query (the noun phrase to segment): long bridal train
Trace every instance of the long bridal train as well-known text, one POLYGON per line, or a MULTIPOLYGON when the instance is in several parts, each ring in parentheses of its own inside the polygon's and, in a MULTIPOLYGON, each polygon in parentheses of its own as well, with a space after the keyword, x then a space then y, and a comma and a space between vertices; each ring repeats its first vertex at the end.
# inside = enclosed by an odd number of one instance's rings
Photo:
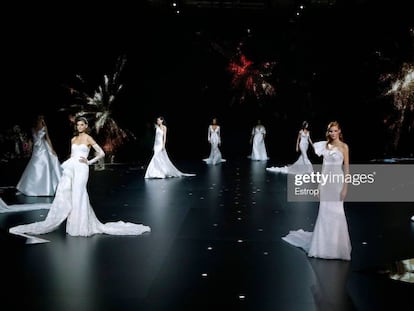
POLYGON ((50 209, 51 203, 38 203, 18 204, 7 205, 0 197, 0 213, 16 212, 27 211, 45 209, 50 209))

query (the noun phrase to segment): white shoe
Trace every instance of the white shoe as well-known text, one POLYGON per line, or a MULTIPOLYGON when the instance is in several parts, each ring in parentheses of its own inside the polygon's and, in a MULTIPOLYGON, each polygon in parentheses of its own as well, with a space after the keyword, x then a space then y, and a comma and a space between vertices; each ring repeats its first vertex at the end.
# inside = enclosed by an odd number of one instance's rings
POLYGON ((411 218, 411 222, 412 220, 414 223, 414 216, 412 216, 411 218))

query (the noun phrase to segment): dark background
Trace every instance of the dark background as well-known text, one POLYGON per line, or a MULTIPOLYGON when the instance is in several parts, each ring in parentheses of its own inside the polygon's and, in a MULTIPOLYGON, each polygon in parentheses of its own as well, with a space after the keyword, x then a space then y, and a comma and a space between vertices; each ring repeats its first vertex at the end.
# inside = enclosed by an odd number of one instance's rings
MULTIPOLYGON (((66 86, 76 86, 75 77, 78 73, 84 78, 91 94, 102 83, 104 74, 112 74, 119 55, 125 55, 127 62, 120 77, 123 87, 112 106, 112 115, 120 127, 136 136, 117 151, 117 160, 146 163, 152 154, 153 124, 158 114, 165 117, 169 130, 167 148, 173 159, 201 159, 208 156, 207 128, 213 117, 217 117, 222 128, 222 152, 224 158, 246 157, 250 152, 249 139, 251 128, 259 117, 268 130, 267 145, 272 164, 286 164, 296 160, 295 145, 297 132, 303 120, 309 120, 313 141, 322 140, 329 120, 338 120, 342 126, 345 140, 350 146, 352 163, 384 156, 385 135, 382 120, 392 108, 392 98, 381 95, 389 85, 379 82, 380 74, 398 72, 404 62, 413 62, 412 16, 407 3, 402 1, 368 1, 258 1, 262 6, 254 9, 237 6, 225 7, 226 2, 220 7, 197 7, 194 1, 178 1, 181 11, 178 15, 171 6, 172 1, 144 1, 132 4, 117 2, 111 4, 89 5, 74 2, 58 4, 18 4, 3 10, 12 22, 2 21, 2 63, 3 67, 2 130, 18 124, 28 131, 34 115, 41 112, 46 115, 51 137, 61 159, 66 159, 71 131, 66 112, 60 110, 74 102, 66 86), (226 67, 239 42, 243 42, 243 53, 254 62, 276 61, 271 80, 276 89, 275 97, 258 99, 250 97, 242 103, 238 102, 237 92, 231 86, 231 77, 226 67), (297 16, 298 6, 305 3, 305 9, 297 16)), ((413 147, 405 141, 396 155, 410 155, 413 147)))

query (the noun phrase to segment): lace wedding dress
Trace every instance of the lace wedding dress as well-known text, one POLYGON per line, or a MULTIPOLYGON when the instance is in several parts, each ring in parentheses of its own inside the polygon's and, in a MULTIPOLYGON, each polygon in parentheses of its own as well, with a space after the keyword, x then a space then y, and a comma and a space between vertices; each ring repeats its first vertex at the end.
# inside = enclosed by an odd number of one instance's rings
MULTIPOLYGON (((115 235, 139 235, 151 231, 150 227, 140 224, 120 221, 114 222, 102 223, 98 220, 90 203, 89 196, 87 190, 87 185, 89 174, 89 165, 79 161, 80 157, 88 157, 90 148, 84 144, 72 144, 71 149, 71 157, 62 164, 63 172, 56 193, 45 220, 29 224, 19 225, 9 229, 10 233, 26 237, 29 239, 27 243, 37 243, 48 242, 48 240, 37 238, 30 235, 36 235, 43 234, 56 230, 66 219, 66 233, 72 236, 89 236, 101 233, 115 235)), ((99 153, 104 154, 102 150, 97 144, 92 147, 99 153)))

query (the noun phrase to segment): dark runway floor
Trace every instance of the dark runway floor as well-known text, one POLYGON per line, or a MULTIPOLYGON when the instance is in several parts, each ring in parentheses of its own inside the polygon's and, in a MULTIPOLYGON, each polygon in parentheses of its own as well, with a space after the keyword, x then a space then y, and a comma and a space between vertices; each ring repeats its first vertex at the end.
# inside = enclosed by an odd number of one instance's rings
MULTIPOLYGON (((293 229, 312 230, 318 209, 317 202, 289 202, 286 198, 286 176, 266 171, 268 164, 239 158, 216 166, 208 166, 202 161, 176 162, 177 167, 185 172, 198 174, 194 177, 153 180, 144 180, 144 167, 140 165, 117 164, 109 165, 102 171, 91 171, 89 190, 91 202, 99 219, 103 222, 118 220, 130 221, 151 226, 153 232, 137 237, 98 235, 87 238, 66 236, 64 224, 56 231, 44 236, 52 242, 28 246, 23 238, 8 235, 8 227, 34 221, 44 218, 48 210, 0 213, 2 284, 0 303, 2 310, 76 310, 80 311, 133 310, 276 310, 296 311, 409 310, 414 292, 414 283, 391 280, 385 271, 400 261, 414 257, 414 222, 409 221, 414 212, 414 203, 345 203, 346 212, 353 250, 351 262, 308 258, 303 251, 284 242, 281 237, 293 229)), ((1 185, 3 189, 2 197, 8 204, 50 200, 50 198, 27 198, 6 187, 16 184, 22 168, 2 164, 1 185)))

